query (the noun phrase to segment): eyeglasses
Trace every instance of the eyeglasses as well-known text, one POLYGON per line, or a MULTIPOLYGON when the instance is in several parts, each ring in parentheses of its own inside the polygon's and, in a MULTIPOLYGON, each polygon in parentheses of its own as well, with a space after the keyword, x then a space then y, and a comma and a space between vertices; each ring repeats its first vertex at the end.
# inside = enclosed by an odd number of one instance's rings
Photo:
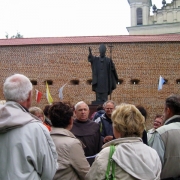
POLYGON ((113 110, 115 108, 104 108, 107 110, 113 110))

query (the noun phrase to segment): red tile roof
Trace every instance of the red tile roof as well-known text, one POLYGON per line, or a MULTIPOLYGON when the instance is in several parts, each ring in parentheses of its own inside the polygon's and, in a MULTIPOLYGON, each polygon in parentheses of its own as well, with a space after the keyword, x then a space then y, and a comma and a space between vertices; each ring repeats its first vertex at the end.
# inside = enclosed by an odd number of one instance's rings
POLYGON ((125 35, 105 36, 92 36, 64 37, 54 37, 34 38, 30 38, 10 39, 0 39, 0 46, 6 46, 25 45, 39 45, 58 44, 72 44, 99 43, 107 43, 120 42, 124 43, 129 42, 180 42, 180 34, 167 34, 165 35, 125 35))

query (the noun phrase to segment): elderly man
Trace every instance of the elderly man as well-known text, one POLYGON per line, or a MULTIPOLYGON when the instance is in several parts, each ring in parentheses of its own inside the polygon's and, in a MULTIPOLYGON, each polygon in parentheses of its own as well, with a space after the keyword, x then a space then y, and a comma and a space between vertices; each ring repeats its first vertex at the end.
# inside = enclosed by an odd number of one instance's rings
POLYGON ((154 140, 152 144, 152 148, 154 148, 157 152, 160 158, 162 165, 161 179, 171 179, 179 177, 180 179, 180 96, 178 95, 171 95, 166 99, 165 103, 164 114, 164 118, 165 122, 164 125, 156 129, 154 140))
POLYGON ((148 144, 150 147, 154 139, 154 134, 156 131, 156 129, 163 125, 163 116, 159 114, 158 113, 155 117, 153 124, 153 128, 149 130, 148 129, 147 136, 148 140, 148 144))
POLYGON ((109 101, 106 101, 103 105, 105 112, 104 114, 95 120, 95 122, 100 124, 100 127, 101 135, 103 138, 103 142, 106 143, 114 139, 112 124, 111 115, 113 111, 114 110, 116 105, 115 104, 112 100, 107 100, 109 101))
POLYGON ((74 120, 73 127, 71 130, 72 132, 85 146, 84 150, 85 154, 86 157, 90 165, 92 164, 97 153, 99 153, 101 149, 102 145, 102 141, 100 133, 100 129, 99 124, 96 123, 88 119, 89 112, 89 108, 87 104, 85 102, 81 101, 75 105, 75 111, 76 119, 74 120))
POLYGON ((55 146, 46 127, 42 123, 39 119, 29 113, 27 109, 31 106, 32 94, 32 84, 29 79, 25 76, 20 74, 16 74, 7 78, 4 83, 3 91, 6 101, 5 105, 0 105, 0 180, 39 180, 48 180, 53 179, 57 166, 57 155, 56 151, 55 146))

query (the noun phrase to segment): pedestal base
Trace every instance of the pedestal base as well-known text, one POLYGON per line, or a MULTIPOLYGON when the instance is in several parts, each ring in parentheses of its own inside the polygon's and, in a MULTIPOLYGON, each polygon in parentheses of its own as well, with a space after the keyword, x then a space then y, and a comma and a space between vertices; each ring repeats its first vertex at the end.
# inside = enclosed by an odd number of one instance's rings
POLYGON ((105 103, 102 101, 92 101, 92 105, 103 105, 105 103))
POLYGON ((99 105, 103 105, 104 104, 103 100, 102 102, 100 101, 92 101, 90 105, 88 105, 89 107, 90 112, 89 115, 89 119, 93 113, 97 111, 98 104, 99 105))

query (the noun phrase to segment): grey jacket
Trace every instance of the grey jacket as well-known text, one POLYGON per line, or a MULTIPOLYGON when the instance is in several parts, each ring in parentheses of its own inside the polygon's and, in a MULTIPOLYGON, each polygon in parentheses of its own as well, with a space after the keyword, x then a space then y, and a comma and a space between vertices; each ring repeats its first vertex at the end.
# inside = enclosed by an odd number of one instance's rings
POLYGON ((151 147, 154 140, 154 138, 156 130, 157 129, 153 128, 149 130, 148 131, 147 133, 148 145, 151 147))
POLYGON ((96 180, 105 179, 105 175, 108 163, 108 159, 110 150, 110 145, 115 145, 115 151, 112 157, 116 164, 115 167, 115 177, 116 179, 125 180, 133 180, 137 179, 142 180, 160 180, 161 164, 160 160, 156 151, 151 148, 143 143, 141 138, 135 137, 130 137, 128 138, 121 138, 113 140, 107 143, 103 146, 103 150, 98 154, 86 177, 87 180, 96 180))
POLYGON ((176 119, 179 119, 180 120, 180 115, 174 115, 174 116, 167 120, 164 125, 156 129, 154 140, 152 146, 157 152, 161 160, 162 164, 162 169, 161 178, 163 179, 165 178, 176 177, 180 176, 180 122, 179 122, 172 122, 176 119))
POLYGON ((0 179, 3 180, 52 180, 57 168, 57 155, 56 151, 55 146, 46 127, 39 120, 39 119, 29 113, 19 104, 15 102, 9 101, 4 105, 0 105, 0 179))

